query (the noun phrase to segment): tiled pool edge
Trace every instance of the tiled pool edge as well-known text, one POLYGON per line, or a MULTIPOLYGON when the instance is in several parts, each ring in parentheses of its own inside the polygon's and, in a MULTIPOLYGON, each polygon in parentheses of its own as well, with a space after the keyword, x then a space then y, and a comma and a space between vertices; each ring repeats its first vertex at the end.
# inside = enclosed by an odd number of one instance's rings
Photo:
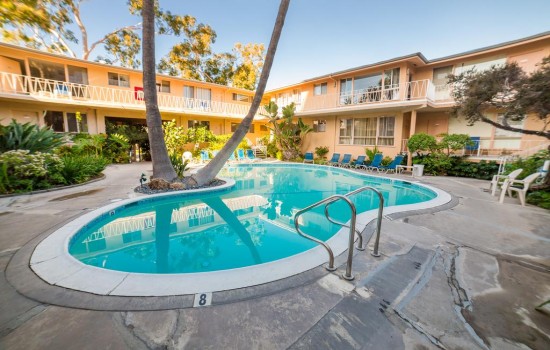
MULTIPOLYGON (((229 270, 189 274, 166 274, 162 275, 129 273, 108 270, 82 264, 67 253, 69 241, 76 231, 95 218, 123 205, 156 197, 193 194, 203 192, 221 191, 229 189, 234 185, 234 181, 226 179, 226 185, 210 189, 202 189, 184 193, 169 193, 130 199, 111 204, 88 213, 66 224, 40 242, 31 256, 30 265, 32 270, 42 279, 51 285, 100 295, 117 296, 166 296, 192 294, 206 292, 217 292, 254 286, 282 279, 313 269, 326 261, 326 252, 320 247, 280 260, 258 265, 229 270)), ((390 207, 384 208, 385 215, 406 211, 431 208, 447 203, 452 199, 449 194, 434 187, 414 182, 419 185, 429 189, 437 194, 436 198, 423 203, 390 207)), ((328 241, 337 256, 347 250, 348 234, 347 229, 342 229, 328 241)), ((376 215, 376 209, 358 215, 358 221, 361 231, 376 215)), ((390 182, 411 182, 382 177, 390 182)), ((349 171, 357 175, 367 175, 346 169, 337 169, 341 171, 349 171)), ((326 166, 305 165, 309 167, 327 168, 326 166)), ((274 166, 287 166, 284 162, 274 166)), ((293 163, 289 166, 302 165, 293 163)), ((378 177, 382 176, 368 175, 378 177)))

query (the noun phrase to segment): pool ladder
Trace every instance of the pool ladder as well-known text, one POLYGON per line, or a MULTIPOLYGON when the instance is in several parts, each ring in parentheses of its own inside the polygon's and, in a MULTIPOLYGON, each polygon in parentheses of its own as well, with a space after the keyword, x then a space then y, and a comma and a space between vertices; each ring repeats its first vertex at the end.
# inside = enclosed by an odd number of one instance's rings
POLYGON ((334 254, 330 246, 323 241, 318 239, 303 232, 300 228, 299 217, 305 213, 321 205, 325 205, 324 210, 325 217, 332 223, 340 226, 349 228, 349 236, 348 255, 346 269, 345 273, 342 275, 345 280, 353 280, 352 270, 353 252, 355 237, 356 232, 359 238, 356 249, 361 250, 365 250, 362 233, 356 229, 356 218, 357 214, 356 207, 349 197, 356 194, 366 191, 372 191, 376 193, 379 199, 379 203, 376 230, 376 236, 373 250, 371 254, 376 257, 380 257, 379 250, 378 252, 383 212, 384 198, 380 191, 375 188, 369 186, 365 186, 343 195, 333 195, 315 203, 296 212, 294 219, 294 224, 297 231, 303 237, 313 241, 324 247, 329 256, 329 263, 325 268, 330 271, 336 270, 334 263, 334 254), (344 201, 350 209, 351 215, 350 224, 339 222, 330 217, 329 210, 330 205, 339 201, 344 201))

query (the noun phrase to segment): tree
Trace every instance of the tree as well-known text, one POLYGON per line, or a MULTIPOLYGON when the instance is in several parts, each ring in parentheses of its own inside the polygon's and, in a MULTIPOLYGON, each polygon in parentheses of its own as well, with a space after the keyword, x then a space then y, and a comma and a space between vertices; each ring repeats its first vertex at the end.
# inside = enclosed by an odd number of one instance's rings
POLYGON ((299 118, 297 123, 293 123, 293 119, 295 112, 295 104, 292 103, 282 108, 282 116, 279 116, 278 111, 278 105, 272 101, 264 107, 268 113, 269 122, 273 125, 272 129, 274 133, 275 140, 281 151, 284 160, 291 160, 297 158, 300 153, 300 149, 305 135, 312 131, 311 127, 307 125, 299 118))
POLYGON ((164 139, 161 117, 157 101, 155 62, 155 21, 154 0, 143 0, 142 16, 143 20, 143 52, 142 56, 143 62, 143 79, 144 97, 146 109, 146 117, 152 162, 153 166, 153 178, 161 178, 169 182, 173 181, 177 176, 169 158, 164 139))
POLYGON ((539 136, 550 139, 550 131, 548 127, 550 123, 550 57, 545 57, 536 71, 528 75, 515 63, 510 63, 481 72, 471 70, 458 75, 449 75, 449 83, 453 84, 453 96, 456 103, 451 112, 454 117, 465 116, 470 126, 479 121, 490 124, 497 128, 520 133, 539 136), (530 113, 543 122, 540 130, 525 129, 511 126, 509 121, 519 121, 525 119, 530 113), (484 114, 489 110, 496 110, 503 112, 502 118, 495 120, 489 118, 484 114))
POLYGON ((262 99, 270 72, 286 15, 289 6, 290 0, 281 0, 280 6, 269 45, 265 61, 254 97, 248 113, 239 125, 236 131, 215 158, 193 176, 198 185, 203 185, 212 181, 221 169, 247 133, 259 107, 262 99))

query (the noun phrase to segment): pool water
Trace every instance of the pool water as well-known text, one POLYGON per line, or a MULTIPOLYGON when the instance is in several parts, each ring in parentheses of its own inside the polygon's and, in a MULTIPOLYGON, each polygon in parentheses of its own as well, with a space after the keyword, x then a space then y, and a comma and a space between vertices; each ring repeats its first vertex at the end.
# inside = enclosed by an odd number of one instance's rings
MULTIPOLYGON (((336 168, 305 165, 284 165, 256 164, 235 166, 224 169, 218 176, 235 179, 236 184, 232 189, 192 195, 180 194, 158 198, 145 198, 118 208, 92 221, 71 238, 69 253, 85 264, 112 270, 139 273, 179 273, 204 272, 237 268, 269 262, 298 254, 316 246, 316 244, 298 235, 293 224, 294 214, 301 209, 333 194, 344 194, 366 185, 379 189, 383 194, 386 206, 412 204, 427 201, 436 197, 435 193, 429 189, 406 182, 383 178, 371 177, 336 168)), ((303 231, 325 241, 336 233, 340 227, 329 223, 324 217, 322 207, 302 215, 301 223, 303 231)), ((350 197, 357 207, 358 213, 377 208, 379 200, 373 192, 369 191, 350 197)), ((345 222, 350 219, 349 210, 344 203, 335 203, 329 208, 332 218, 345 222)))

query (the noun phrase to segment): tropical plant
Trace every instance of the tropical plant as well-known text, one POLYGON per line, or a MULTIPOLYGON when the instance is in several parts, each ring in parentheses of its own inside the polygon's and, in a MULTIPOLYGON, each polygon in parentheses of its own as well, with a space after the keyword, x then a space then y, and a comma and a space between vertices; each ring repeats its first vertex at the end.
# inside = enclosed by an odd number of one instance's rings
POLYGON ((176 154, 170 154, 170 160, 178 177, 181 178, 185 177, 184 176, 184 172, 188 169, 188 165, 189 161, 187 158, 184 162, 182 158, 182 157, 176 154))
POLYGON ((370 162, 372 162, 376 154, 381 153, 379 150, 377 146, 375 146, 371 149, 367 147, 365 150, 365 152, 370 162))
POLYGON ((465 134, 449 134, 445 133, 445 134, 438 135, 442 137, 440 143, 439 141, 439 146, 441 149, 445 149, 448 155, 453 151, 461 150, 468 146, 473 146, 474 144, 469 135, 465 134))
POLYGON ((529 175, 538 171, 543 165, 546 160, 550 160, 550 152, 547 150, 542 150, 526 158, 519 158, 514 161, 507 164, 505 170, 505 174, 508 174, 513 171, 517 169, 523 169, 522 173, 516 178, 522 179, 529 175))
POLYGON ((32 153, 37 152, 49 152, 64 143, 64 136, 61 134, 56 134, 50 127, 39 127, 37 124, 27 123, 22 124, 13 119, 7 126, 0 125, 0 152, 4 152, 17 149, 27 150, 32 153))
POLYGON ((193 178, 198 185, 204 185, 211 182, 221 169, 234 151, 247 134, 261 102, 265 89, 277 47, 284 23, 290 0, 281 0, 278 13, 262 71, 258 85, 251 105, 248 113, 239 125, 231 138, 221 151, 203 168, 198 171, 193 178))
POLYGON ((329 148, 326 146, 320 146, 315 148, 315 153, 319 158, 324 159, 325 157, 329 152, 329 148))
POLYGON ((59 170, 60 175, 63 177, 65 184, 72 184, 84 182, 100 174, 105 168, 108 163, 108 160, 100 156, 86 155, 70 155, 62 158, 62 166, 59 170))
POLYGON ((418 153, 418 155, 422 156, 422 152, 436 152, 439 148, 437 141, 434 136, 423 133, 419 133, 411 136, 407 143, 408 148, 411 153, 418 153))
POLYGON ((25 192, 44 188, 48 188, 54 185, 64 183, 64 179, 58 174, 62 166, 62 160, 56 155, 39 152, 32 153, 28 150, 12 150, 0 154, 0 193, 25 192))

